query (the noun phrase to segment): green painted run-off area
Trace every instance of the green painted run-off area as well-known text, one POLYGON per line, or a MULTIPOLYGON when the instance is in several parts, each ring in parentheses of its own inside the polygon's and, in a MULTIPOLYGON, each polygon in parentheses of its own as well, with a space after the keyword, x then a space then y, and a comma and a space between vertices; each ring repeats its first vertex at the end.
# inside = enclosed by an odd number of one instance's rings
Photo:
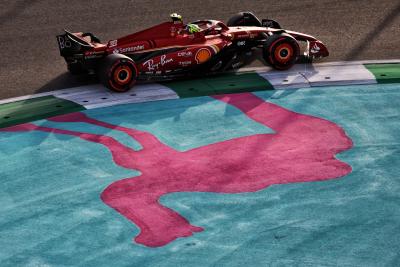
POLYGON ((53 96, 45 96, 43 97, 34 98, 0 105, 0 128, 6 127, 22 123, 29 122, 50 117, 68 113, 73 112, 80 111, 85 109, 84 107, 71 101, 66 100, 57 98, 53 96))
POLYGON ((399 83, 400 81, 400 64, 398 63, 393 63, 389 64, 365 64, 365 66, 369 71, 373 73, 378 83, 399 83))
MULTIPOLYGON (((182 98, 222 94, 270 90, 274 89, 270 82, 259 75, 255 72, 243 72, 241 73, 229 73, 194 79, 164 82, 162 84, 172 89, 182 98)), ((22 123, 28 122, 77 111, 84 110, 84 107, 71 101, 60 99, 53 96, 46 96, 0 105, 0 128, 6 127, 22 123)), ((400 83, 400 63, 388 63, 386 64, 365 64, 365 66, 375 77, 378 83, 400 83)))
POLYGON ((273 86, 265 79, 254 72, 246 72, 242 73, 229 73, 203 78, 178 81, 165 82, 164 85, 174 90, 181 98, 212 95, 233 93, 248 92, 267 90, 272 90, 273 86))

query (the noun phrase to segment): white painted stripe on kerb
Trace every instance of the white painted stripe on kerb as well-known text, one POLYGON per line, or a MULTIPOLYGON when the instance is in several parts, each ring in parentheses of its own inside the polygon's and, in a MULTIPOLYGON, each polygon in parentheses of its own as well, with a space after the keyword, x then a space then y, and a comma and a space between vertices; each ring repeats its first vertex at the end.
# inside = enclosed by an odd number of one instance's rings
MULTIPOLYGON (((289 70, 286 72, 295 72, 308 67, 309 66, 344 66, 353 65, 374 64, 383 64, 400 63, 400 59, 393 59, 389 60, 374 60, 352 61, 348 61, 326 62, 322 63, 306 64, 297 64, 294 66, 289 70)), ((265 72, 273 70, 271 67, 267 66, 262 66, 258 67, 246 67, 242 68, 237 72, 265 72)))
POLYGON ((288 73, 288 72, 277 71, 271 70, 273 71, 263 72, 257 72, 259 76, 269 81, 270 84, 276 89, 282 89, 301 88, 308 87, 310 86, 308 82, 303 75, 297 72, 292 72, 288 73))
POLYGON ((375 76, 362 64, 355 62, 350 62, 346 64, 341 64, 331 62, 333 63, 315 64, 297 64, 287 71, 277 71, 270 68, 264 68, 252 69, 252 71, 256 71, 260 76, 267 80, 273 85, 274 89, 307 88, 305 87, 319 86, 340 85, 363 84, 373 84, 377 83, 375 76))
POLYGON ((325 65, 327 66, 310 65, 304 72, 300 72, 309 82, 310 86, 319 86, 340 85, 363 84, 372 84, 377 83, 375 76, 368 70, 366 69, 364 65, 351 65, 333 66, 325 65))
POLYGON ((67 91, 60 92, 58 91, 53 92, 53 95, 57 97, 72 101, 81 105, 88 109, 131 103, 136 103, 161 100, 174 99, 178 99, 179 97, 174 91, 167 87, 160 84, 145 84, 137 85, 127 92, 123 93, 118 93, 112 92, 99 84, 96 85, 84 86, 72 88, 67 91))
MULTIPOLYGON (((376 60, 362 61, 340 62, 332 62, 313 64, 297 64, 287 71, 276 71, 269 67, 260 67, 242 68, 238 72, 255 72, 268 81, 277 89, 303 88, 313 86, 336 85, 359 84, 367 84, 376 83, 375 77, 362 64, 371 64, 400 63, 400 59, 394 59, 392 60, 376 60)), ((88 109, 129 103, 135 103, 180 98, 177 94, 169 88, 160 84, 152 83, 154 84, 136 84, 129 92, 123 93, 114 93, 99 84, 71 88, 48 92, 18 97, 0 100, 0 104, 8 103, 40 97, 45 96, 53 95, 57 97, 73 101, 84 106, 88 109)))
POLYGON ((100 84, 96 84, 76 87, 41 93, 11 98, 0 100, 0 104, 4 104, 36 98, 46 96, 53 96, 69 100, 82 105, 89 109, 99 107, 130 103, 136 103, 154 101, 180 98, 174 91, 167 87, 156 83, 151 84, 139 84, 134 86, 130 91, 123 93, 116 93, 109 90, 100 84))

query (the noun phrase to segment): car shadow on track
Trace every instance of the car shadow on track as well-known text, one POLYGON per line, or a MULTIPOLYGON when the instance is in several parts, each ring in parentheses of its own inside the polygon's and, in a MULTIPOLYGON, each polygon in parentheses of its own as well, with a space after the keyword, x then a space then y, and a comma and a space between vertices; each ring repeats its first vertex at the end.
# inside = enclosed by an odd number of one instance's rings
POLYGON ((35 93, 40 93, 52 91, 56 90, 69 88, 82 86, 87 85, 97 84, 98 82, 97 78, 93 75, 71 75, 69 72, 65 72, 56 77, 48 82, 44 85, 36 90, 35 89, 35 93))

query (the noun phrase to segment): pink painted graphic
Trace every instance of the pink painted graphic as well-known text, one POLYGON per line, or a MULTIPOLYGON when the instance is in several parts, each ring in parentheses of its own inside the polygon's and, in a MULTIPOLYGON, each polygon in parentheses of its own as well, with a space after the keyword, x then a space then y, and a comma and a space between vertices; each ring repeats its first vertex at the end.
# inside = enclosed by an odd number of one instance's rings
POLYGON ((113 138, 106 136, 37 126, 33 124, 24 124, 3 129, 3 131, 41 131, 76 136, 84 140, 101 144, 108 148, 116 164, 125 168, 139 170, 142 175, 117 181, 109 185, 101 194, 102 200, 140 228, 140 234, 135 238, 136 242, 152 247, 163 246, 180 237, 186 237, 203 230, 203 228, 192 225, 183 216, 159 203, 160 196, 176 192, 202 192, 233 193, 252 192, 264 189, 273 184, 281 184, 327 180, 343 176, 351 172, 351 166, 336 159, 334 155, 352 147, 352 141, 338 125, 323 119, 293 112, 275 104, 269 103, 249 93, 238 94, 224 95, 213 97, 239 109, 250 118, 273 129, 275 133, 246 136, 211 144, 182 152, 176 150, 162 143, 150 133, 111 124, 90 118, 82 113, 74 113, 55 117, 48 119, 57 122, 83 122, 123 132, 129 135, 142 145, 142 150, 136 151, 123 145, 113 138))

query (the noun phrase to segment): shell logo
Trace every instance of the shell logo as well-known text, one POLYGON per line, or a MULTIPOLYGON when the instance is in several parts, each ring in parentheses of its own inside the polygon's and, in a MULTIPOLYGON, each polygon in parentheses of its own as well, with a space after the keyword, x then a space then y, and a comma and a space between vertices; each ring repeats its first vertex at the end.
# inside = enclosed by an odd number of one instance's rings
POLYGON ((211 58, 211 53, 209 49, 206 48, 202 48, 198 50, 195 56, 195 57, 197 64, 201 64, 205 62, 211 58))

